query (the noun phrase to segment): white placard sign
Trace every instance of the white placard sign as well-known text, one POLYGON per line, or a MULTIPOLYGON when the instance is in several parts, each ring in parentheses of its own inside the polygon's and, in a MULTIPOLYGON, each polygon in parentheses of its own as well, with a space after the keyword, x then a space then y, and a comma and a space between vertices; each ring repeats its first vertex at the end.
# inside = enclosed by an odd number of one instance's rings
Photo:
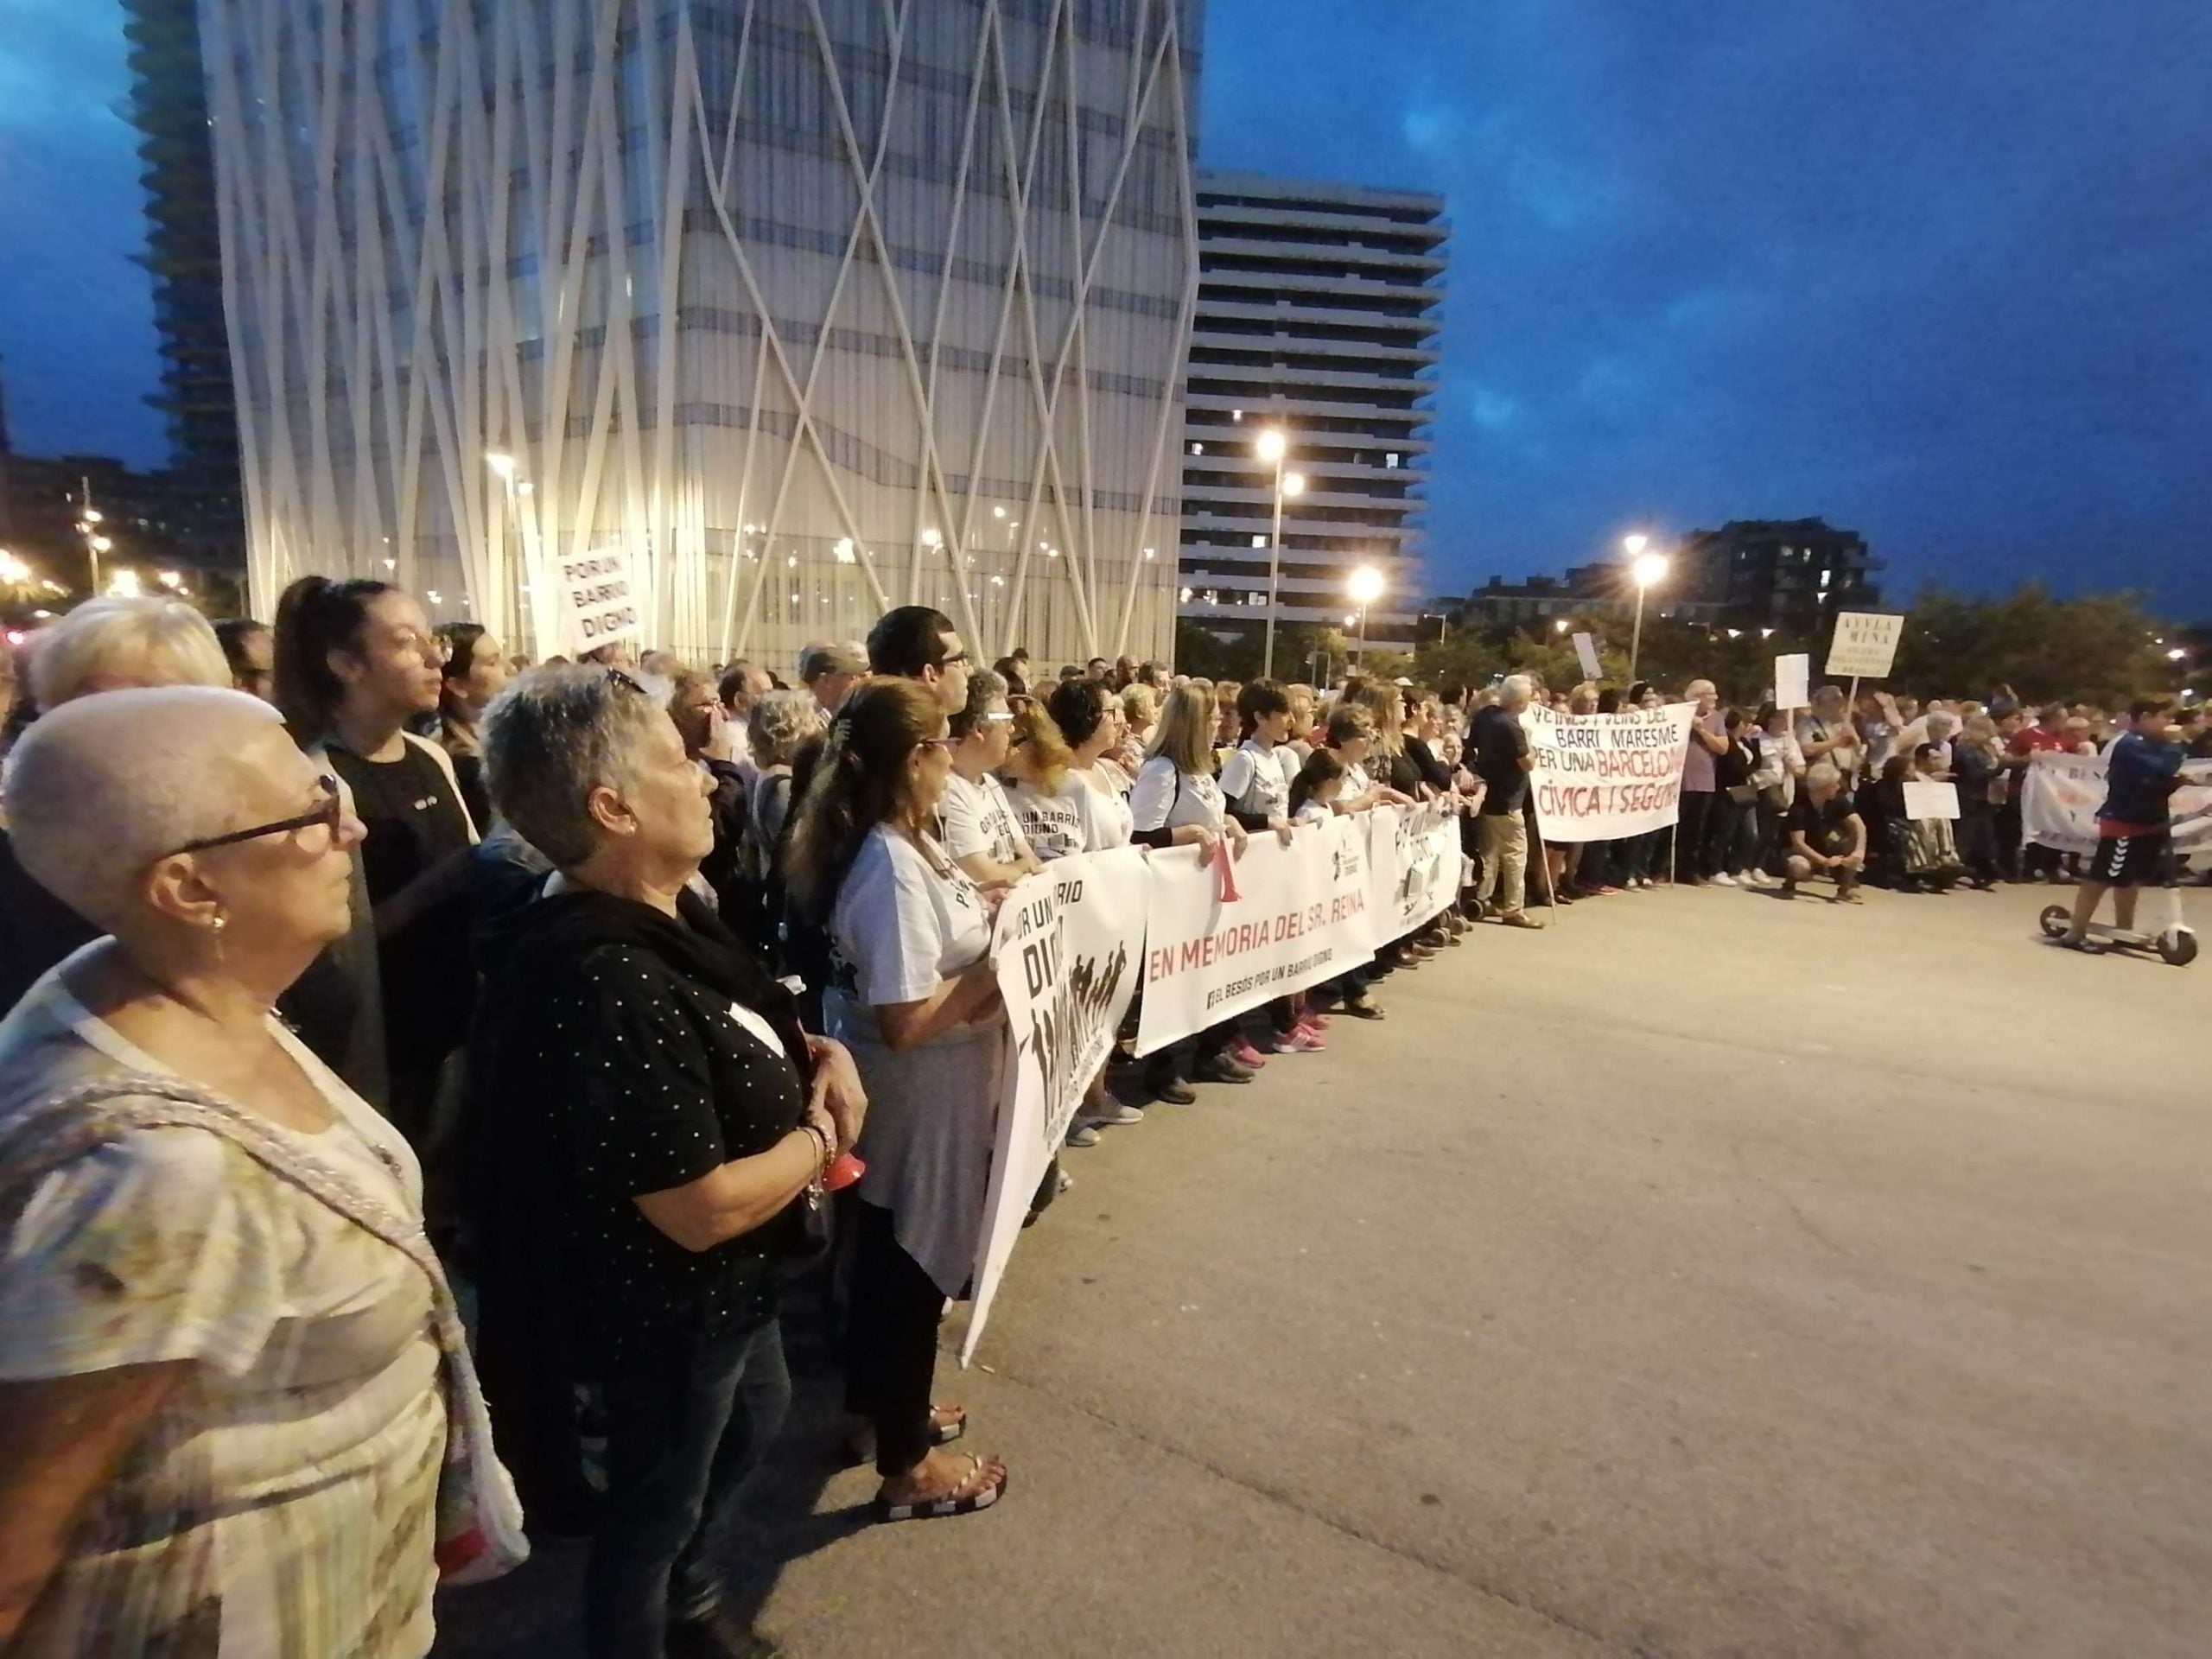
POLYGON ((1773 703, 1777 709, 1784 710, 1809 708, 1810 657, 1808 652, 1777 656, 1774 660, 1773 703))
POLYGON ((1010 1064, 1006 1065, 985 1217, 976 1266, 973 1306, 959 1357, 964 1366, 972 1358, 1034 1194, 1092 1079, 1103 1066, 1135 987, 1141 966, 1145 855, 1140 848, 1058 859, 1015 886, 1002 902, 994 929, 993 960, 1010 1028, 1010 1064))
POLYGON ((1255 833, 1234 868, 1236 898, 1223 900, 1217 871, 1187 848, 1155 851, 1148 858, 1143 995, 1136 1052, 1149 1053, 1270 1001, 1344 973, 1371 957, 1378 938, 1393 938, 1373 915, 1373 879, 1356 840, 1368 833, 1353 817, 1301 827, 1286 848, 1273 832, 1255 833))
POLYGON ((1955 784, 1948 781, 1908 780, 1903 784, 1904 814, 1910 819, 1936 818, 1955 820, 1960 816, 1959 801, 1955 784))
POLYGON ((1603 678, 1603 671, 1598 654, 1593 635, 1586 632, 1576 632, 1572 638, 1580 669, 1586 678, 1595 680, 1603 678))
POLYGON ((1839 612, 1825 671, 1828 676, 1882 678, 1890 674, 1904 620, 1903 614, 1839 612))
POLYGON ((633 554, 621 548, 607 548, 562 559, 556 565, 563 637, 569 652, 579 656, 613 642, 643 637, 644 607, 633 554))
POLYGON ((1535 762, 1529 779, 1541 834, 1548 842, 1590 842, 1632 836, 1675 824, 1694 704, 1677 703, 1654 709, 1629 709, 1612 715, 1565 715, 1547 709, 1531 708, 1521 715, 1535 762))

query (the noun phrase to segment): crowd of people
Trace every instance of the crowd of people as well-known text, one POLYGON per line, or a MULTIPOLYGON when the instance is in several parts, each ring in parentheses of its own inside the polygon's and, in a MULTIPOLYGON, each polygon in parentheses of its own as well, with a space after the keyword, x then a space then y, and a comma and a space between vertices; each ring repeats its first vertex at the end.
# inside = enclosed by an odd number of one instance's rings
MULTIPOLYGON (((861 645, 809 645, 790 685, 760 663, 704 665, 620 646, 533 666, 474 623, 433 627, 413 596, 384 582, 306 577, 286 590, 273 624, 207 621, 171 598, 92 601, 35 638, 9 730, 0 852, 0 1645, 27 1653, 422 1654, 435 1586, 501 1571, 541 1536, 591 1536, 584 1624, 594 1656, 759 1650, 722 1605, 719 1562, 740 1485, 780 1431, 791 1394, 779 1313, 788 1281, 819 1274, 841 1344, 840 1457, 874 1464, 879 1521, 972 1514, 1007 1490, 1004 1460, 965 1451, 966 1413, 933 1395, 939 1319, 967 1292, 984 1214, 1005 1018, 989 952, 994 914, 1011 885, 1059 857, 1122 847, 1194 847, 1209 861, 1338 815, 1429 801, 1459 815, 1474 881, 1456 903, 1352 972, 1138 1060, 1128 1030, 1067 1135, 1074 1150, 1327 1044, 1334 1019, 1383 1019, 1382 982, 1462 943, 1478 920, 1532 929, 1531 909, 1675 885, 1949 887, 2068 877, 2059 861, 2019 843, 2017 779, 2039 749, 2127 745, 2126 830, 2144 843, 2168 755, 2209 747, 2200 717, 2144 702, 2114 722, 2089 710, 1818 693, 1806 713, 1723 707, 1713 686, 1547 689, 1527 675, 1478 690, 1353 678, 1332 687, 1198 679, 1125 658, 1038 671, 1020 651, 984 669, 944 614, 912 605, 884 614, 861 645), (1611 842, 1545 847, 1533 822, 1524 712, 1539 700, 1573 715, 1686 701, 1696 705, 1676 827, 1611 842), (1910 780, 1956 783, 1956 823, 1906 811, 1910 780)), ((2141 853, 2092 860, 2091 884, 2139 880, 2141 853)), ((1034 1199, 1040 1214, 1070 1177, 1056 1165, 1034 1199)))

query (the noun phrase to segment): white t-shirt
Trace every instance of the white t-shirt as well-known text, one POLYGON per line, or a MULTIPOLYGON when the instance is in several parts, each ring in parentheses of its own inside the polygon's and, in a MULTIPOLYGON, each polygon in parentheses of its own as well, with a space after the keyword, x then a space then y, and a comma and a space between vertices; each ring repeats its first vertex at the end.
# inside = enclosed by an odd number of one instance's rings
POLYGON ((1300 825, 1327 823, 1334 815, 1333 807, 1330 804, 1309 798, 1299 810, 1294 820, 1296 824, 1300 825))
POLYGON ((1018 779, 1008 787, 1007 797, 1025 836, 1039 858, 1048 861, 1074 854, 1122 846, 1128 842, 1128 811, 1125 804, 1087 781, 1082 774, 1071 769, 1064 773, 1057 788, 1048 792, 1018 779))
POLYGON ((831 919, 831 938, 837 959, 850 970, 858 1001, 869 1007, 918 1001, 930 995, 942 979, 959 973, 988 951, 991 926, 976 884, 948 858, 942 874, 906 835, 880 823, 869 832, 840 889, 831 919))
POLYGON ((1284 771, 1285 746, 1265 746, 1255 739, 1247 739, 1230 756, 1222 772, 1219 787, 1229 804, 1240 812, 1272 820, 1287 816, 1290 779, 1284 771))
POLYGON ((955 860, 982 853, 1001 866, 1018 863, 1025 846, 1012 808, 999 779, 988 774, 972 784, 956 772, 949 775, 938 809, 944 850, 955 860))
POLYGON ((922 1044, 894 1052, 883 1042, 874 1009, 883 1005, 921 1001, 987 953, 992 930, 977 887, 931 842, 934 860, 901 832, 881 824, 870 830, 839 891, 830 926, 838 972, 823 995, 828 1032, 849 1045, 869 1099, 869 1114, 856 1152, 868 1166, 857 1191, 868 1204, 892 1211, 898 1242, 948 1297, 960 1294, 973 1269, 986 1204, 1005 1026, 1004 1017, 955 1028, 922 1044))
POLYGON ((1363 764, 1344 760, 1345 775, 1338 798, 1341 802, 1355 798, 1372 787, 1372 779, 1363 764))
POLYGON ((1211 776, 1181 772, 1166 757, 1156 756, 1147 760, 1137 773, 1130 802, 1134 830, 1143 832, 1194 825, 1219 831, 1224 821, 1224 802, 1220 786, 1211 776))

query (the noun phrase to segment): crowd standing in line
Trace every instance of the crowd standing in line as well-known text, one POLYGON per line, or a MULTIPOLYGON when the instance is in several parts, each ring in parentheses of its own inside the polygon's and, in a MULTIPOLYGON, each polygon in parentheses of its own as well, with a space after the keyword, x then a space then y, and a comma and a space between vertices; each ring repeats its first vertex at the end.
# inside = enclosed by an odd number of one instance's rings
MULTIPOLYGON (((780 1324, 784 1281, 810 1268, 830 1282, 844 1392, 837 1455, 874 1465, 878 1520, 967 1515, 1007 1491, 1006 1461, 963 1449, 967 1413, 933 1396, 939 1320, 967 1290, 983 1216, 1006 1027, 988 947, 997 906, 1022 876, 1075 854, 1190 845, 1209 861, 1338 816, 1427 801, 1459 815, 1476 878, 1453 906, 1338 979, 1133 1062, 1134 1014, 1067 1136, 1073 1149, 1326 1043, 1332 1017, 1383 1018, 1376 988, 1490 921, 1531 930, 1534 911, 1673 884, 1828 892, 1850 903, 1866 880, 1927 893, 2082 875, 2069 944, 2112 889, 2121 925, 2165 866, 2168 803, 2185 756, 2212 753, 2202 715, 2144 699, 2115 720, 2089 709, 1817 691, 1806 711, 1726 706, 1713 685, 1548 688, 1525 674, 1479 690, 1352 678, 1332 687, 1198 679, 1125 658, 1039 671, 1020 649, 981 670, 949 618, 920 605, 887 613, 864 643, 808 645, 789 688, 758 662, 705 665, 621 645, 534 667, 474 623, 433 628, 413 595, 386 583, 304 577, 284 593, 274 624, 207 621, 169 597, 89 601, 40 634, 28 660, 0 806, 0 1646, 81 1656, 207 1650, 417 1656, 429 1644, 432 1586, 502 1569, 538 1536, 590 1535, 585 1635, 594 1656, 758 1650, 722 1602, 720 1569, 741 1484, 779 1433, 791 1395, 780 1324), (1693 704, 1677 825, 1611 842, 1545 847, 1534 818, 1526 711, 1605 712, 1693 704), (2020 842, 2019 779, 2037 753, 2110 749, 2111 794, 2088 867, 2020 842), (1957 820, 1913 816, 1911 784, 1955 783, 1957 820)), ((1069 1178, 1055 1166, 1033 1201, 1039 1214, 1069 1178)))

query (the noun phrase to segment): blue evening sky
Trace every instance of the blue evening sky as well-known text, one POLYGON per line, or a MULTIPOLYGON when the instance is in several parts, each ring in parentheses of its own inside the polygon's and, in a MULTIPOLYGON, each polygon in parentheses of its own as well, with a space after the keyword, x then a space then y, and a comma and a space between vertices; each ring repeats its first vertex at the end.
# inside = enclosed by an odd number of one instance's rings
MULTIPOLYGON (((2212 9, 2197 0, 1211 0, 1202 147, 1206 162, 1444 191, 1454 226, 1427 558, 1435 591, 1601 556, 1636 523, 1673 532, 1736 517, 1823 516, 1868 536, 1900 595, 1930 576, 1979 590, 2037 575, 2063 589, 2142 584, 2177 615, 2212 615, 2212 9)), ((142 401, 156 374, 132 137, 116 111, 128 87, 114 0, 0 0, 0 345, 16 443, 33 454, 84 449, 159 462, 161 423, 142 401)))

